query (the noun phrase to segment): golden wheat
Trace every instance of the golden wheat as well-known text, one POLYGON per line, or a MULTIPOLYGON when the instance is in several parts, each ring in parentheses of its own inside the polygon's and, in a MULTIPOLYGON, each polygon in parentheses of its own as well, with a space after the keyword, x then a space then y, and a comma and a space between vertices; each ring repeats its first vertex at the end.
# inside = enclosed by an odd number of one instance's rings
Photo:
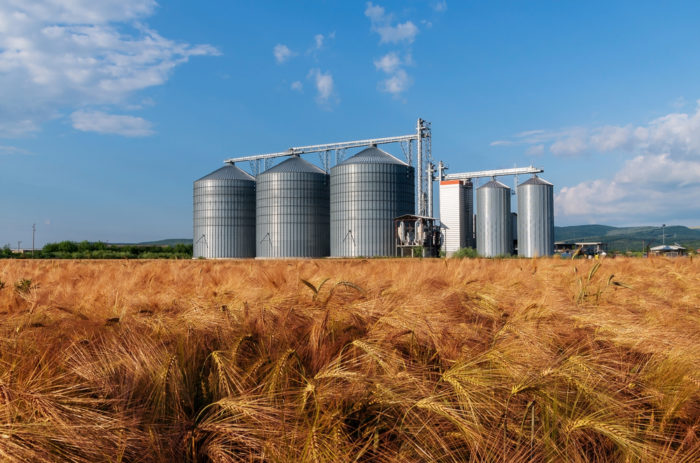
POLYGON ((0 271, 0 363, 0 457, 3 461, 376 462, 547 461, 700 462, 700 265, 697 260, 657 258, 592 261, 548 259, 216 261, 1 261, 0 271), (25 292, 15 289, 15 282, 30 280, 25 292))

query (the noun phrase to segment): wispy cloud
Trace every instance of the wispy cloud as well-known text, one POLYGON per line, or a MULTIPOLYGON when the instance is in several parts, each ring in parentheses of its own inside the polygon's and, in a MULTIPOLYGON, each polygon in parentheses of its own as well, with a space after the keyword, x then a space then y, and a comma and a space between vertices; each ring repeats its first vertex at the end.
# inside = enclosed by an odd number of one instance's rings
POLYGON ((324 44, 329 40, 335 39, 335 31, 334 31, 326 35, 318 33, 314 37, 314 46, 312 51, 316 51, 320 50, 324 48, 324 44))
POLYGON ((290 60, 295 54, 290 48, 283 44, 277 44, 273 49, 273 54, 277 63, 282 64, 290 60))
POLYGON ((167 82, 175 67, 189 61, 190 57, 220 54, 218 50, 208 45, 193 45, 168 39, 146 25, 143 20, 154 13, 157 5, 153 0, 106 0, 98 2, 77 1, 61 2, 50 0, 35 0, 31 2, 0 2, 0 135, 18 137, 38 130, 43 121, 60 116, 60 111, 66 108, 96 105, 123 105, 138 91, 167 82))
POLYGON ((491 142, 491 146, 506 145, 529 145, 542 144, 548 146, 550 153, 561 156, 576 156, 591 152, 629 152, 640 151, 650 153, 670 152, 675 156, 692 156, 700 152, 700 99, 695 113, 672 113, 653 120, 645 125, 635 126, 630 124, 622 126, 609 125, 590 128, 576 127, 558 130, 536 130, 519 133, 509 139, 491 142))
POLYGON ((379 90, 397 97, 406 91, 412 85, 412 80, 405 67, 414 64, 409 46, 415 39, 418 29, 412 21, 407 21, 403 23, 397 23, 394 19, 394 15, 385 11, 384 7, 368 2, 365 11, 365 15, 370 21, 371 30, 380 35, 380 44, 391 43, 404 45, 404 57, 402 58, 398 51, 392 51, 374 60, 373 64, 377 70, 387 74, 385 78, 378 83, 379 90))
POLYGON ((141 137, 148 136, 153 134, 152 125, 150 122, 140 117, 125 115, 116 115, 94 110, 79 110, 71 113, 71 118, 74 128, 81 131, 90 132, 94 132, 102 134, 114 134, 129 137, 141 137))
POLYGON ((365 11, 365 16, 370 19, 371 29, 380 36, 380 43, 399 43, 401 42, 412 43, 419 31, 418 27, 410 20, 402 23, 395 23, 393 14, 387 14, 384 7, 368 2, 365 11))
POLYGON ((32 153, 28 151, 27 150, 12 146, 4 145, 0 145, 0 155, 29 155, 32 153))
POLYGON ((335 100, 338 98, 334 98, 334 81, 330 72, 322 72, 319 68, 314 68, 309 71, 308 77, 312 79, 317 91, 316 101, 321 105, 326 107, 335 100))
POLYGON ((538 145, 533 145, 527 148, 525 153, 529 155, 540 156, 544 154, 544 145, 540 144, 538 145))
POLYGON ((442 1, 435 1, 432 5, 433 10, 440 13, 447 11, 447 2, 444 0, 440 0, 442 1))
POLYGON ((602 222, 615 224, 646 223, 651 216, 657 221, 672 221, 697 223, 700 218, 700 122, 700 100, 694 113, 671 113, 655 119, 644 125, 609 125, 590 128, 578 127, 559 130, 536 130, 518 133, 511 139, 492 142, 493 146, 508 145, 525 146, 527 154, 542 154, 547 149, 556 156, 578 156, 588 153, 615 153, 626 158, 621 169, 598 178, 562 187, 555 199, 556 215, 563 219, 588 222, 602 222))
POLYGON ((563 185, 555 198, 555 208, 559 220, 621 224, 648 223, 651 216, 657 221, 699 224, 700 216, 700 120, 700 99, 695 111, 686 113, 676 112, 654 119, 643 125, 609 125, 594 127, 575 127, 553 130, 540 129, 521 132, 508 139, 493 141, 491 146, 522 146, 528 155, 541 155, 547 152, 559 157, 567 157, 611 153, 624 158, 624 165, 616 172, 603 172, 600 177, 573 185, 563 185))
POLYGON ((630 224, 649 223, 650 221, 684 223, 692 225, 700 225, 700 162, 696 161, 674 159, 668 154, 647 154, 633 157, 625 162, 622 168, 610 178, 601 178, 582 182, 572 186, 564 186, 555 197, 555 206, 557 217, 578 221, 618 224, 630 224))
POLYGON ((397 52, 391 52, 374 61, 375 68, 383 72, 388 75, 386 79, 382 80, 379 84, 379 89, 384 92, 397 96, 406 91, 410 86, 412 82, 411 78, 405 70, 403 66, 412 64, 412 58, 409 53, 402 59, 397 52))
POLYGON ((395 72, 399 67, 402 63, 401 60, 396 52, 391 52, 374 61, 374 64, 376 68, 384 72, 389 74, 395 72))
POLYGON ((295 81, 291 83, 290 88, 295 91, 300 92, 304 91, 303 90, 303 85, 301 81, 295 81))

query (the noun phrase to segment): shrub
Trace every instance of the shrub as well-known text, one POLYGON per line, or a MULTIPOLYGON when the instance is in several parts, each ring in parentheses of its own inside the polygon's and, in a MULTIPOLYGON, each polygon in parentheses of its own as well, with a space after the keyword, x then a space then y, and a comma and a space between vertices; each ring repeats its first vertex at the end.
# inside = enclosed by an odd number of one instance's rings
POLYGON ((465 247, 467 248, 461 248, 453 254, 452 258, 475 258, 479 257, 478 253, 477 253, 476 249, 469 247, 465 247))

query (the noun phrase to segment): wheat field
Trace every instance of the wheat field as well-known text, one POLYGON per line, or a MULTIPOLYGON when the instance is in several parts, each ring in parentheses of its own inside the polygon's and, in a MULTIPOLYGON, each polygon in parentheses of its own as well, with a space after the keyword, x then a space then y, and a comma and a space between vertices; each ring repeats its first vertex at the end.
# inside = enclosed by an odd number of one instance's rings
POLYGON ((173 461, 198 462, 688 462, 700 461, 700 264, 697 259, 615 259, 598 261, 549 259, 208 261, 0 261, 0 461, 128 462, 173 461))

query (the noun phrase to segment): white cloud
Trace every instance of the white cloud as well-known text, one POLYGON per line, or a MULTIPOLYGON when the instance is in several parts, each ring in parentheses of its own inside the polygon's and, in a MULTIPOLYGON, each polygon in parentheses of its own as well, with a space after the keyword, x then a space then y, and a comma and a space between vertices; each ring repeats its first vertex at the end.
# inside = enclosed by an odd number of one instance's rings
POLYGON ((72 113, 71 116, 73 127, 78 130, 88 132, 94 132, 102 134, 115 134, 130 137, 141 137, 153 134, 152 125, 149 121, 139 117, 124 115, 115 115, 93 110, 79 110, 72 113))
POLYGON ((320 33, 315 35, 314 36, 314 45, 307 50, 306 54, 312 55, 316 58, 318 52, 326 47, 329 41, 335 39, 335 31, 334 31, 326 35, 320 33))
MULTIPOLYGON (((395 23, 393 14, 388 14, 383 7, 368 2, 365 11, 365 16, 370 19, 371 30, 379 34, 380 38, 380 44, 387 43, 401 43, 408 44, 412 43, 418 33, 418 29, 413 22, 395 23)), ((409 49, 402 60, 397 51, 390 52, 378 59, 374 60, 374 67, 389 76, 378 83, 378 90, 397 96, 404 92, 411 86, 412 80, 404 68, 413 64, 413 59, 409 49)))
MULTIPOLYGON (((606 126, 584 131, 579 140, 583 145, 577 148, 571 144, 571 153, 589 151, 630 153, 634 156, 625 161, 621 169, 609 178, 601 178, 563 187, 556 196, 555 203, 558 216, 569 219, 612 223, 640 223, 669 222, 697 224, 700 217, 700 103, 694 114, 673 113, 653 120, 648 124, 640 126, 606 126)), ((555 140, 551 147, 570 139, 569 137, 555 140)))
POLYGON ((403 23, 394 23, 393 15, 387 13, 383 7, 368 2, 365 11, 365 15, 370 19, 372 31, 378 33, 380 37, 380 43, 398 43, 403 42, 408 43, 412 43, 419 31, 417 26, 411 21, 407 21, 403 23))
POLYGON ((98 2, 83 0, 62 1, 54 0, 36 0, 30 1, 9 0, 0 3, 0 136, 17 137, 39 130, 40 124, 49 119, 61 116, 61 112, 67 108, 94 105, 124 105, 138 91, 166 82, 176 66, 186 62, 193 56, 215 55, 220 52, 208 45, 193 45, 166 39, 143 23, 144 19, 155 12, 156 4, 153 0, 105 0, 98 2))
POLYGON ((273 49, 273 54, 277 63, 282 64, 292 58, 296 54, 285 45, 283 44, 277 44, 273 49))
POLYGON ((569 156, 578 155, 586 150, 587 146, 587 142, 584 135, 574 135, 559 139, 550 145, 550 150, 554 155, 569 156))
POLYGON ((295 91, 302 92, 303 90, 303 86, 302 82, 299 81, 295 81, 291 84, 290 88, 295 91))
POLYGON ((520 145, 547 144, 553 154, 563 156, 575 156, 590 152, 610 152, 614 151, 629 152, 640 151, 646 153, 658 154, 667 152, 676 157, 696 156, 700 151, 700 99, 694 113, 672 113, 653 120, 645 125, 636 126, 631 125, 619 126, 608 125, 589 129, 581 127, 571 128, 557 131, 537 130, 518 133, 510 140, 498 140, 491 143, 492 146, 511 144, 520 145))
POLYGON ((31 154, 29 151, 19 148, 12 146, 4 145, 0 145, 0 155, 27 155, 31 154))
POLYGON ((641 155, 626 161, 622 169, 615 174, 612 179, 597 179, 562 188, 555 198, 556 215, 571 221, 599 222, 615 224, 637 224, 663 222, 697 225, 700 215, 700 176, 700 162, 674 160, 667 154, 659 155, 641 155))
POLYGON ((402 69, 399 69, 390 77, 384 80, 380 85, 381 90, 388 93, 395 95, 402 93, 407 90, 411 83, 411 80, 407 73, 402 69))
POLYGON ((526 152, 525 153, 529 155, 531 155, 540 156, 544 154, 544 145, 540 144, 538 145, 533 145, 527 148, 526 152))
POLYGON ((403 42, 412 43, 414 40, 418 32, 418 28, 410 21, 393 26, 381 26, 376 28, 376 30, 380 36, 380 43, 396 43, 403 42))
POLYGON ((390 52, 379 59, 374 61, 374 64, 377 69, 381 70, 386 73, 393 73, 402 64, 401 60, 396 52, 390 52))
POLYGON ((385 15, 385 9, 378 5, 374 5, 370 2, 368 2, 365 12, 365 16, 366 16, 370 19, 372 23, 376 23, 384 21, 385 15))
POLYGON ((374 61, 375 68, 389 75, 386 79, 382 80, 379 84, 379 89, 384 92, 397 96, 407 90, 411 84, 411 79, 402 66, 413 62, 410 53, 403 61, 396 52, 390 52, 383 56, 379 59, 374 61))
POLYGON ((684 113, 675 112, 652 120, 644 125, 609 125, 590 128, 578 127, 555 130, 534 130, 518 133, 511 139, 493 141, 491 146, 525 146, 527 155, 543 152, 547 149, 556 156, 577 156, 588 153, 614 153, 626 160, 618 172, 606 172, 605 161, 596 161, 593 165, 601 166, 599 170, 592 169, 595 179, 561 187, 555 199, 557 220, 572 223, 580 222, 622 224, 674 222, 699 225, 700 215, 700 117, 700 100, 694 112, 684 113))
POLYGON ((312 78, 317 91, 317 95, 316 100, 319 104, 324 105, 329 104, 334 93, 334 81, 330 72, 322 72, 319 68, 314 68, 309 71, 308 77, 312 78))
POLYGON ((447 2, 444 0, 440 1, 437 1, 432 4, 433 9, 437 12, 445 12, 447 9, 447 2))

